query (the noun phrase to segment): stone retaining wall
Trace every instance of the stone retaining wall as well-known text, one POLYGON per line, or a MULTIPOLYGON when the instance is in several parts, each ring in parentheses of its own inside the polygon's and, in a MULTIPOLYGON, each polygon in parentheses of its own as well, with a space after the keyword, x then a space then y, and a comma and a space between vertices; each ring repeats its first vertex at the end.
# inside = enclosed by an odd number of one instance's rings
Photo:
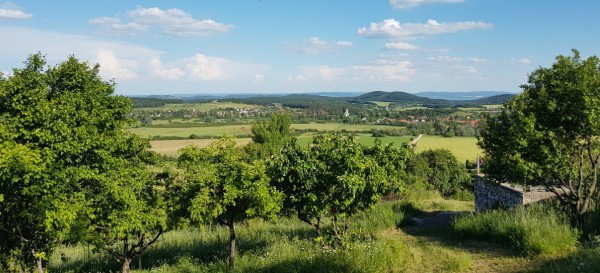
POLYGON ((475 187, 474 191, 475 199, 475 211, 478 212, 484 211, 493 208, 501 207, 508 208, 528 204, 555 197, 554 193, 546 190, 544 187, 532 187, 526 190, 517 185, 501 184, 496 184, 484 181, 483 176, 477 175, 479 176, 475 176, 475 187))

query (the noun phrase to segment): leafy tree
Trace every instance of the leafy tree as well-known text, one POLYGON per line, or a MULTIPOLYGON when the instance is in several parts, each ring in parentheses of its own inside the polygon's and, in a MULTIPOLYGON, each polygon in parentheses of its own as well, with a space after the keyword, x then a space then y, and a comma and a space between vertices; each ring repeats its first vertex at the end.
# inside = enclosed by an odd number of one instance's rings
POLYGON ((291 119, 286 113, 274 113, 268 121, 259 121, 254 123, 252 127, 252 140, 254 141, 245 147, 246 153, 253 159, 262 159, 270 156, 278 152, 291 137, 290 127, 291 125, 291 119))
POLYGON ((465 198, 465 193, 467 193, 468 199, 472 199, 472 185, 472 179, 464 165, 460 163, 450 151, 445 149, 434 149, 425 151, 418 154, 409 164, 409 171, 417 181, 423 182, 425 186, 435 190, 445 197, 454 197, 465 198))
POLYGON ((47 258, 59 242, 67 236, 78 215, 87 213, 85 209, 93 197, 85 194, 87 186, 103 181, 99 166, 108 164, 116 158, 122 157, 115 144, 128 136, 124 131, 129 121, 126 116, 131 109, 129 99, 113 95, 114 83, 103 81, 98 75, 99 66, 92 67, 72 57, 57 66, 47 67, 44 57, 38 53, 28 58, 23 69, 13 69, 13 75, 0 81, 0 162, 3 166, 0 177, 0 193, 4 197, 0 205, 0 255, 13 260, 15 264, 20 264, 20 271, 27 271, 26 267, 34 262, 38 272, 43 272, 47 258))
POLYGON ((178 161, 178 166, 186 170, 186 183, 179 188, 181 198, 179 207, 186 207, 191 219, 201 223, 214 222, 228 227, 230 232, 230 246, 229 267, 234 269, 236 248, 236 240, 235 223, 255 217, 272 218, 279 212, 282 197, 281 193, 269 185, 268 180, 265 174, 264 165, 259 162, 249 164, 243 161, 241 151, 235 147, 235 142, 230 138, 224 137, 212 143, 206 148, 191 146, 181 149, 178 161))
POLYGON ((89 196, 94 196, 88 208, 89 218, 85 226, 90 234, 86 237, 90 243, 109 254, 122 263, 122 273, 129 272, 131 262, 159 239, 162 234, 167 231, 167 215, 164 185, 159 173, 155 173, 159 168, 150 169, 149 163, 156 163, 157 155, 147 151, 149 145, 147 140, 132 137, 115 144, 119 154, 128 156, 112 159, 109 164, 102 166, 98 183, 94 183, 86 189, 89 196))
POLYGON ((573 50, 573 57, 559 56, 550 68, 538 68, 529 75, 528 83, 521 86, 523 92, 505 104, 503 111, 498 116, 488 118, 482 129, 479 144, 486 152, 486 173, 495 180, 528 185, 544 185, 548 190, 553 191, 561 202, 570 207, 578 224, 582 224, 584 217, 593 201, 598 199, 598 168, 600 157, 600 74, 599 59, 595 56, 582 60, 578 51, 573 50))
MULTIPOLYGON (((336 134, 316 136, 309 148, 300 146, 293 140, 286 145, 280 154, 270 161, 268 171, 274 185, 286 195, 284 206, 290 213, 295 213, 299 219, 314 227, 322 246, 326 245, 325 239, 332 239, 332 246, 336 247, 342 244, 348 230, 350 217, 358 212, 371 207, 379 201, 381 196, 390 192, 396 184, 391 182, 384 164, 380 166, 379 161, 386 161, 389 157, 382 153, 385 149, 371 150, 358 143, 350 136, 336 134), (329 234, 322 234, 322 227, 330 227, 329 234)), ((404 158, 400 156, 390 158, 404 158)))

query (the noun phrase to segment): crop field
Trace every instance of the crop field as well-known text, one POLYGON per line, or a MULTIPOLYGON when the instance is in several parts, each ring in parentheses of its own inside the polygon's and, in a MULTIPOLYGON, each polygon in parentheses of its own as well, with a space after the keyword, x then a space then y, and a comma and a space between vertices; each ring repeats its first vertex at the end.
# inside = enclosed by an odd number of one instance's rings
POLYGON ((234 108, 236 109, 240 108, 244 108, 253 109, 262 108, 262 106, 258 105, 238 103, 228 102, 209 102, 205 103, 194 103, 172 104, 166 104, 162 107, 141 108, 135 109, 138 110, 164 111, 173 110, 196 109, 196 111, 205 112, 216 109, 234 108))
POLYGON ((431 149, 446 149, 451 151, 457 158, 460 162, 464 162, 466 160, 474 161, 478 154, 482 156, 483 152, 477 145, 477 139, 474 137, 455 137, 449 138, 440 136, 424 135, 418 142, 416 146, 416 151, 417 153, 431 149))
MULTIPOLYGON (((184 140, 160 140, 150 141, 151 146, 151 150, 163 155, 172 156, 176 156, 179 149, 187 146, 194 145, 202 147, 208 146, 215 139, 188 139, 184 140)), ((242 146, 247 144, 251 142, 251 138, 238 138, 234 140, 236 141, 237 145, 242 146)))
MULTIPOLYGON (((192 133, 199 136, 220 136, 224 134, 230 134, 236 136, 245 136, 251 134, 251 130, 252 124, 246 124, 242 125, 231 125, 217 126, 195 127, 166 128, 141 127, 128 129, 130 131, 143 137, 162 136, 189 137, 192 133)), ((349 132, 366 131, 373 129, 384 130, 402 129, 398 126, 380 125, 352 124, 338 123, 312 123, 310 124, 292 124, 291 129, 311 129, 321 131, 340 131, 345 130, 349 132)))
POLYGON ((212 136, 216 137, 220 136, 224 134, 230 134, 236 136, 243 135, 247 135, 251 134, 251 130, 252 124, 246 125, 232 125, 218 126, 196 127, 167 128, 158 128, 146 127, 132 128, 128 130, 143 137, 164 136, 188 137, 192 134, 203 136, 212 136))

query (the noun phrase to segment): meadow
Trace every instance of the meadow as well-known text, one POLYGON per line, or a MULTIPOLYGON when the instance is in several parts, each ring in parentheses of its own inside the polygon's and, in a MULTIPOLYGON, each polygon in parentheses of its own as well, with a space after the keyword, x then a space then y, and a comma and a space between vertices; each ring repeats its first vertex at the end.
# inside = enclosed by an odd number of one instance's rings
POLYGON ((239 103, 229 102, 211 101, 213 102, 199 103, 192 103, 170 104, 166 104, 162 107, 158 107, 138 108, 134 110, 159 111, 165 111, 172 110, 170 111, 179 110, 189 110, 193 109, 197 111, 203 112, 207 112, 211 110, 232 108, 237 109, 244 108, 251 109, 255 109, 262 108, 262 106, 251 104, 239 103))
POLYGON ((451 151, 457 158, 461 162, 465 162, 466 160, 475 161, 478 154, 479 156, 483 155, 483 151, 477 146, 477 139, 474 137, 448 137, 428 135, 424 135, 418 142, 416 146, 416 151, 417 153, 431 149, 446 149, 451 151))

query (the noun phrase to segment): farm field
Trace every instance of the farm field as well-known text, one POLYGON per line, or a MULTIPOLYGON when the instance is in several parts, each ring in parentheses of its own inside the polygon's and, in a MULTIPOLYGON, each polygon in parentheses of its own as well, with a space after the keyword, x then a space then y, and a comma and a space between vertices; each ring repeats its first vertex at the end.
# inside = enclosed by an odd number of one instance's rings
MULTIPOLYGON (((229 125, 217 126, 195 127, 167 128, 141 127, 135 128, 131 128, 128 130, 143 137, 164 136, 189 137, 192 133, 201 136, 220 136, 227 133, 235 136, 251 134, 251 130, 252 124, 244 124, 242 125, 229 125)), ((356 124, 334 123, 311 123, 309 124, 291 124, 292 129, 308 130, 307 129, 322 131, 338 131, 345 130, 349 132, 366 131, 373 129, 384 130, 402 129, 398 126, 380 125, 356 124)))
MULTIPOLYGON (((163 155, 172 156, 176 156, 179 149, 188 146, 192 145, 196 145, 201 147, 205 147, 209 145, 215 139, 186 139, 184 140, 158 140, 150 141, 151 150, 163 155)), ((238 145, 241 146, 245 145, 251 142, 251 138, 236 138, 235 140, 238 145)))
POLYGON ((451 151, 457 158, 460 162, 464 162, 466 160, 474 161, 479 153, 482 156, 483 152, 477 145, 477 139, 474 137, 451 137, 451 138, 439 136, 428 135, 424 135, 418 142, 416 146, 416 151, 417 153, 431 149, 447 149, 451 151))
POLYGON ((138 108, 136 110, 163 111, 173 110, 194 109, 197 111, 205 112, 216 109, 233 108, 237 109, 242 108, 255 109, 263 107, 259 105, 239 103, 227 102, 212 102, 200 103, 194 103, 172 104, 166 104, 162 107, 138 108))
POLYGON ((164 136, 189 137, 192 133, 201 136, 212 136, 217 137, 227 133, 235 136, 251 134, 251 124, 246 125, 230 125, 218 126, 196 127, 167 128, 140 127, 138 128, 130 128, 129 131, 143 137, 164 136))

